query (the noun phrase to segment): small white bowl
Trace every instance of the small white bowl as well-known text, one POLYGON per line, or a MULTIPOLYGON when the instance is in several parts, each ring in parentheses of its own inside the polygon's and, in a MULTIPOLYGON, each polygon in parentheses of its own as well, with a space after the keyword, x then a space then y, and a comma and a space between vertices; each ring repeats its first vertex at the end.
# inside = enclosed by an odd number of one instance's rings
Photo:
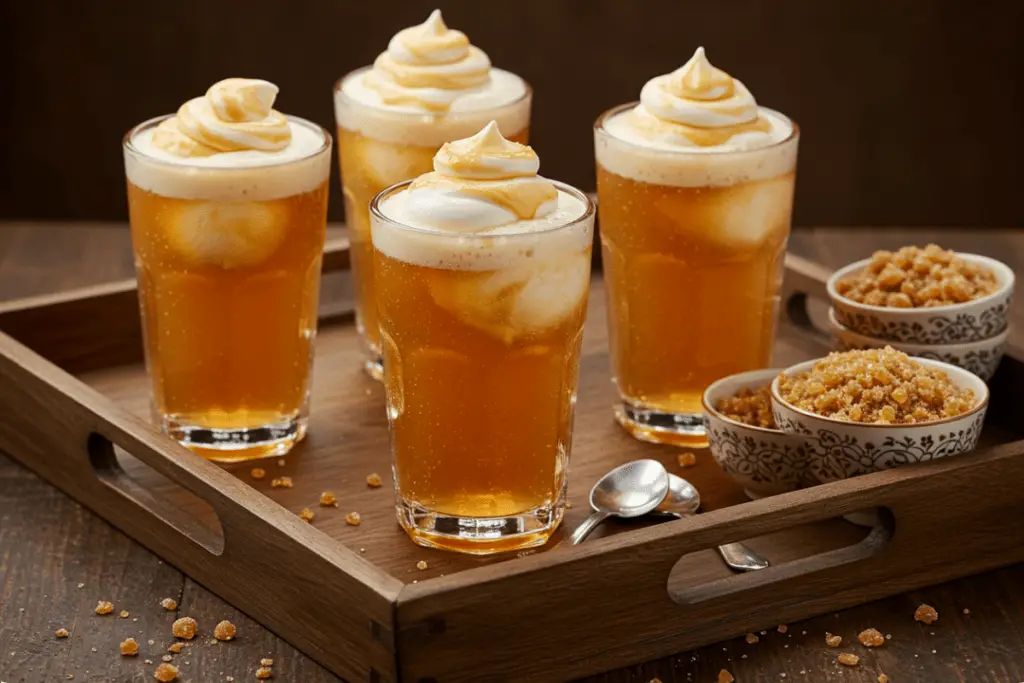
POLYGON ((782 369, 762 369, 729 376, 712 383, 704 392, 702 402, 710 451, 721 468, 742 487, 750 498, 755 499, 795 490, 803 483, 807 483, 807 457, 802 438, 777 430, 743 424, 725 417, 714 408, 719 400, 734 395, 743 388, 753 389, 768 384, 782 369))
POLYGON ((871 259, 855 262, 834 272, 827 282, 827 288, 838 322, 852 331, 879 339, 924 344, 956 344, 984 340, 1002 333, 1007 327, 1007 315, 1014 285, 1014 273, 1008 266, 994 259, 980 255, 958 253, 965 261, 986 267, 993 271, 1000 286, 996 292, 969 302, 926 308, 901 308, 874 306, 855 302, 840 295, 834 287, 838 281, 865 268, 871 259))
MULTIPOLYGON (((779 392, 779 377, 774 379, 771 386, 772 406, 776 424, 785 432, 804 437, 812 474, 821 482, 826 483, 873 472, 960 454, 973 450, 978 442, 989 401, 989 392, 986 384, 976 375, 953 365, 928 359, 916 359, 923 365, 944 371, 956 385, 973 391, 977 402, 974 408, 963 415, 920 424, 890 424, 858 423, 820 416, 797 408, 785 402, 779 392)), ((783 373, 790 376, 810 370, 818 360, 812 360, 788 368, 783 373)))
POLYGON ((837 350, 884 348, 890 346, 911 356, 936 360, 951 364, 974 373, 987 382, 995 372, 1004 354, 1009 327, 995 336, 986 339, 958 344, 923 344, 881 339, 858 333, 840 323, 834 309, 829 309, 829 328, 837 350))

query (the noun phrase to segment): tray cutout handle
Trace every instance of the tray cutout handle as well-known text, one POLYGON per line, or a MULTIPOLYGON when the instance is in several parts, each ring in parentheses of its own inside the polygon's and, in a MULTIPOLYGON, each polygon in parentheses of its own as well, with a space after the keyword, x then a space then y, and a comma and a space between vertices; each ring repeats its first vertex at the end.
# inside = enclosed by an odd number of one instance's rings
POLYGON ((827 328, 827 310, 829 299, 826 284, 831 272, 821 266, 791 254, 787 254, 785 262, 786 268, 782 295, 784 312, 788 322, 801 331, 822 341, 830 341, 831 336, 827 328))
POLYGON ((666 586, 670 599, 681 605, 694 605, 707 601, 752 591, 761 591, 778 582, 799 579, 813 580, 815 575, 864 561, 886 550, 895 532, 896 525, 893 513, 887 508, 872 508, 852 512, 853 515, 868 514, 876 517, 877 521, 864 538, 849 545, 823 552, 801 557, 780 563, 774 563, 766 569, 736 574, 686 587, 673 587, 673 583, 679 581, 674 577, 679 566, 688 555, 698 552, 707 552, 706 548, 695 549, 685 554, 675 563, 670 571, 666 586))
POLYGON ((90 463, 100 482, 113 491, 143 509, 147 510, 173 530, 215 556, 222 555, 225 544, 223 526, 214 508, 203 499, 158 472, 133 455, 125 448, 116 444, 103 435, 93 432, 88 437, 87 450, 90 463), (153 477, 160 479, 163 485, 176 489, 176 497, 189 498, 189 509, 172 504, 164 497, 151 491, 153 477), (131 476, 123 465, 126 460, 132 463, 131 469, 145 468, 150 482, 143 486, 131 476), (193 513, 200 509, 209 522, 201 521, 199 516, 193 513))

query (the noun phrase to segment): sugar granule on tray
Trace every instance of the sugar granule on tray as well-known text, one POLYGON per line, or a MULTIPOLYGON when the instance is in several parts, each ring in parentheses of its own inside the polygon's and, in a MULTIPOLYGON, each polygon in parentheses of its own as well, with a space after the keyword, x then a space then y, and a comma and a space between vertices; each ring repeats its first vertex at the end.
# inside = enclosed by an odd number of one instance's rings
POLYGON ((312 522, 315 516, 313 511, 309 508, 303 508, 299 515, 300 519, 308 523, 312 522))
POLYGON ((172 644, 167 648, 167 652, 177 654, 181 653, 185 643, 179 641, 172 644))
POLYGON ((272 677, 272 669, 268 667, 262 667, 262 666, 256 669, 255 676, 258 679, 268 679, 272 677))
POLYGON ((123 656, 137 656, 140 648, 140 646, 134 638, 129 637, 122 641, 119 646, 120 654, 123 656))
POLYGON ((338 502, 335 494, 331 491, 325 491, 320 494, 319 505, 323 507, 338 507, 338 502))
POLYGON ((721 669, 718 675, 717 683, 734 683, 735 679, 729 671, 725 669, 721 669))
POLYGON ((842 638, 843 637, 826 632, 825 639, 826 645, 829 647, 839 647, 842 642, 842 638))
POLYGON ((190 640, 195 637, 197 630, 197 623, 192 617, 182 617, 175 621, 172 626, 172 634, 176 637, 190 640))
POLYGON ((273 666, 274 662, 274 660, 270 658, 264 658, 260 660, 260 665, 264 667, 269 667, 273 666))
POLYGON ((260 480, 264 479, 266 475, 266 471, 262 468, 257 467, 250 470, 250 477, 256 480, 260 480))
POLYGON ((123 610, 119 613, 119 617, 123 619, 127 619, 130 615, 130 614, 127 610, 123 610))
POLYGON ((170 598, 163 598, 159 603, 161 607, 168 611, 173 611, 177 609, 177 602, 170 598))
POLYGON ((416 567, 419 570, 425 570, 428 568, 428 564, 425 560, 421 560, 417 562, 416 567))
POLYGON ((777 628, 777 632, 785 634, 788 630, 788 626, 785 624, 779 624, 777 628))
POLYGON ((236 636, 236 628, 232 622, 224 620, 217 624, 214 630, 214 636, 217 640, 224 641, 228 641, 233 640, 236 636))
POLYGON ((753 633, 747 633, 745 637, 745 641, 749 644, 754 644, 759 642, 759 636, 753 633))
POLYGON ((278 478, 274 478, 271 483, 272 488, 293 488, 293 482, 291 477, 283 476, 278 478))
POLYGON ((361 523, 361 515, 357 512, 353 511, 346 515, 345 520, 348 525, 355 526, 359 526, 361 523))
POLYGON ((176 679, 178 674, 178 669, 173 665, 166 663, 161 663, 156 669, 154 673, 154 678, 162 683, 168 683, 176 679))
POLYGON ((849 653, 843 653, 838 656, 838 662, 846 666, 852 667, 858 665, 860 657, 856 655, 849 653))
POLYGON ((858 634, 858 639, 863 646, 867 647, 879 647, 885 643, 885 639, 881 632, 873 628, 870 628, 863 631, 858 634))

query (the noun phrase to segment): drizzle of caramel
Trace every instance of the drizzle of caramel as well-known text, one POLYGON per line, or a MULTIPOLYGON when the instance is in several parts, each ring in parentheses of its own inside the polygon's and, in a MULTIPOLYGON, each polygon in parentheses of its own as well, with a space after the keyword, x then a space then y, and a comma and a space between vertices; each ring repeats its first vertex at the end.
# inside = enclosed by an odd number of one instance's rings
POLYGON ((449 177, 433 172, 421 176, 412 183, 410 189, 429 188, 445 191, 449 190, 491 202, 498 205, 512 213, 520 220, 533 219, 540 207, 546 203, 557 199, 557 190, 551 183, 546 181, 534 182, 528 180, 524 182, 496 182, 492 179, 476 180, 449 177))

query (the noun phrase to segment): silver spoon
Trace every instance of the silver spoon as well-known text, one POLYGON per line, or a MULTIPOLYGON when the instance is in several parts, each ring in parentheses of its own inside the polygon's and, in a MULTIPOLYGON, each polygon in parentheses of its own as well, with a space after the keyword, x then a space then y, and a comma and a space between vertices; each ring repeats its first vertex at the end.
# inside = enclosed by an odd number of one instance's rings
POLYGON ((601 523, 611 516, 630 518, 642 516, 651 512, 665 499, 669 491, 669 475, 662 464, 655 460, 643 459, 629 462, 610 471, 595 484, 590 493, 590 503, 593 513, 568 537, 571 545, 578 545, 601 523))
MULTIPOLYGON (((700 504, 700 496, 695 487, 686 480, 669 472, 669 490, 663 501, 657 506, 654 514, 682 518, 696 514, 700 504)), ((740 542, 719 545, 717 549, 727 566, 735 570, 744 572, 767 568, 769 564, 768 560, 752 549, 740 542)))

